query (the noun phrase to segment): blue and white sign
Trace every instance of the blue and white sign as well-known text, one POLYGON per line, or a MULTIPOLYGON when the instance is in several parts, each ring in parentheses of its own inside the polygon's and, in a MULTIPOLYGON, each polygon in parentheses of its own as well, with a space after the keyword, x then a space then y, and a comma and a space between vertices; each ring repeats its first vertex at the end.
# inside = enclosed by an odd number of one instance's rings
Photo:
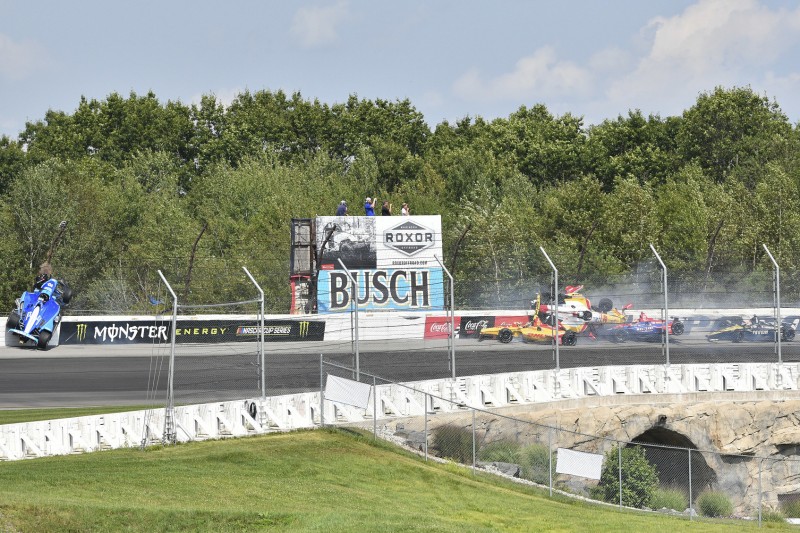
MULTIPOLYGON (((435 311, 444 309, 444 291, 442 270, 438 268, 411 268, 407 269, 383 269, 351 271, 359 288, 357 294, 359 310, 384 310, 388 309, 412 311, 435 311)), ((346 272, 339 270, 323 270, 319 272, 317 301, 319 313, 348 312, 351 308, 351 284, 346 272)))

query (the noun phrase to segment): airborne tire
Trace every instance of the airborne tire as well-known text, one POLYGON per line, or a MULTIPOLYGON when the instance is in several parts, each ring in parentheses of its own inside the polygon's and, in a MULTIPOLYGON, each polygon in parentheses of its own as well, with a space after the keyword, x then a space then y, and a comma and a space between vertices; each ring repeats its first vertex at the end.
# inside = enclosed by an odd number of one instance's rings
POLYGON ((685 330, 685 327, 683 323, 678 320, 675 320, 672 325, 672 334, 677 336, 683 334, 685 330))
POLYGON ((37 344, 37 348, 41 350, 46 350, 52 335, 52 333, 48 331, 41 331, 38 338, 37 344))
POLYGON ((61 299, 65 306, 69 304, 73 296, 73 292, 71 288, 67 287, 65 287, 62 293, 62 295, 61 299))
POLYGON ((16 310, 13 310, 9 315, 6 325, 6 329, 18 329, 20 322, 20 316, 16 310))
POLYGON ((603 313, 608 313, 613 307, 613 301, 608 298, 602 298, 597 306, 598 310, 603 313))
POLYGON ((513 338, 513 333, 509 328, 504 328, 499 331, 498 336, 498 340, 503 343, 510 343, 513 338))

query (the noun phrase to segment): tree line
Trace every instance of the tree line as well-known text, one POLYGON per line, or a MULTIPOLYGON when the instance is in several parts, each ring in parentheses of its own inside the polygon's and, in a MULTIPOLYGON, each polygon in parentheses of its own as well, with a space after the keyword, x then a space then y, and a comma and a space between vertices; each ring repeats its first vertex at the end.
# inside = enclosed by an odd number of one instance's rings
POLYGON ((100 311, 146 311, 161 269, 183 296, 199 301, 231 301, 241 289, 241 265, 246 265, 264 285, 271 313, 288 310, 290 219, 333 214, 340 199, 347 199, 354 215, 367 195, 411 205, 413 214, 441 214, 446 264, 458 282, 543 277, 550 271, 538 248, 543 245, 559 267, 560 277, 574 282, 629 273, 652 255, 648 244, 654 243, 671 272, 740 277, 772 269, 762 245, 766 243, 781 266, 785 300, 799 300, 797 268, 800 258, 800 133, 775 102, 747 87, 717 88, 701 94, 680 116, 643 115, 638 109, 591 126, 574 114, 554 115, 543 105, 522 106, 510 116, 489 121, 477 116, 430 126, 409 100, 370 100, 351 95, 345 103, 328 104, 279 91, 243 92, 225 107, 211 94, 195 104, 159 100, 155 94, 111 94, 103 100, 82 99, 72 113, 48 109, 41 120, 29 122, 17 138, 0 137, 0 252, 6 266, 0 273, 0 298, 7 307, 29 285, 62 219, 70 223, 53 257, 55 272, 75 288, 77 307, 100 311))

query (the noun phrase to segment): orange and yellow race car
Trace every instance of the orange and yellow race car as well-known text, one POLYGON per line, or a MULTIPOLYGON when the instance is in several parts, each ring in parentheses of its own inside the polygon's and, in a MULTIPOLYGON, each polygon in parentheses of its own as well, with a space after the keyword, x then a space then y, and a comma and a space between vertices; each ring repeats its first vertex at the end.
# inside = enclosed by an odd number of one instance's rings
POLYGON ((517 322, 510 326, 505 326, 489 327, 483 328, 479 327, 477 331, 478 339, 480 341, 487 339, 496 339, 503 343, 510 343, 515 337, 519 337, 523 328, 530 326, 531 322, 525 323, 521 323, 517 322))
MULTIPOLYGON (((521 338, 524 342, 548 342, 552 343, 555 336, 553 327, 544 322, 536 315, 532 321, 524 324, 518 323, 511 326, 484 328, 478 331, 478 341, 490 338, 495 338, 503 343, 508 343, 517 337, 521 338)), ((562 345, 571 346, 576 344, 577 336, 576 332, 565 329, 561 324, 557 331, 557 335, 562 345)))
POLYGON ((537 342, 552 343, 557 335, 561 344, 567 346, 574 346, 577 341, 577 336, 576 332, 567 330, 560 323, 557 329, 541 320, 537 315, 530 324, 520 329, 520 335, 524 342, 537 342))

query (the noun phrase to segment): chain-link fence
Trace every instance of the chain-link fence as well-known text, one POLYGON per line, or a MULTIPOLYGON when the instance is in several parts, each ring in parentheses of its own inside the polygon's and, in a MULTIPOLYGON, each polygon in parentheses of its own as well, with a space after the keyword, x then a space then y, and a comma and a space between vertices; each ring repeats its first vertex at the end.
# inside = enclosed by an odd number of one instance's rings
POLYGON ((550 494, 557 493, 617 507, 654 511, 693 520, 716 519, 781 520, 800 517, 800 486, 796 482, 800 469, 800 461, 783 453, 781 457, 730 454, 712 450, 699 450, 685 437, 659 424, 631 441, 585 434, 515 416, 471 407, 458 400, 443 397, 321 358, 320 363, 322 411, 334 414, 322 424, 354 426, 415 450, 428 460, 436 458, 457 462, 471 468, 503 475, 540 486, 550 494), (386 388, 377 388, 390 384, 404 392, 387 397, 386 388), (423 416, 405 417, 410 402, 423 416), (352 423, 355 418, 362 418, 364 423, 352 423))

